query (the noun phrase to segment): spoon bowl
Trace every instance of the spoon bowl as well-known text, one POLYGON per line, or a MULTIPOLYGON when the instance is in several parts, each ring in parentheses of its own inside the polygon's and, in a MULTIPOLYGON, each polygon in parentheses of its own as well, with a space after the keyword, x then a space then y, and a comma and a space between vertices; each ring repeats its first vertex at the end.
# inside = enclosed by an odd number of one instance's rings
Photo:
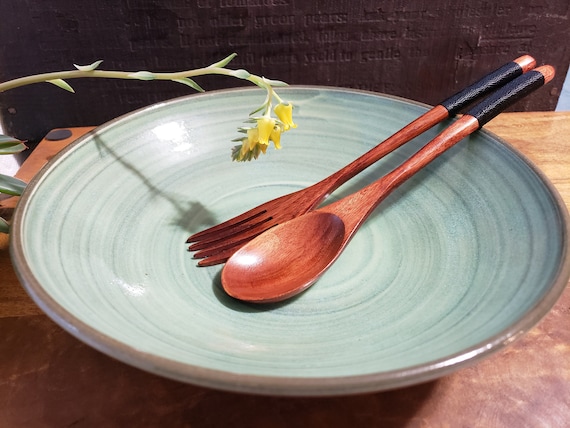
POLYGON ((232 261, 222 270, 222 283, 225 290, 231 296, 241 300, 270 303, 287 299, 303 291, 317 281, 340 254, 345 241, 345 224, 336 214, 314 211, 273 228, 265 233, 263 239, 254 239, 237 251, 232 257, 232 261))

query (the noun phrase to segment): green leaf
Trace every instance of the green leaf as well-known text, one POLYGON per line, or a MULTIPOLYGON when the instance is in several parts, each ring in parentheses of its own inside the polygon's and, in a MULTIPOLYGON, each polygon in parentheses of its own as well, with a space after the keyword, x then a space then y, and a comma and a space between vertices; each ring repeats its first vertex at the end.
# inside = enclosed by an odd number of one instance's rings
POLYGON ((21 141, 12 137, 0 134, 0 155, 8 155, 18 153, 28 148, 22 141, 21 141))
POLYGON ((223 68, 229 64, 237 55, 236 53, 232 53, 232 54, 228 56, 220 61, 210 65, 206 68, 223 68))
POLYGON ((1 217, 0 218, 0 233, 4 233, 8 234, 9 232, 9 225, 7 221, 1 217))
POLYGON ((263 77, 263 81, 272 86, 280 87, 281 86, 287 86, 289 85, 285 82, 277 80, 274 80, 263 77))
POLYGON ((102 60, 98 60, 89 65, 83 66, 73 64, 75 68, 76 68, 81 71, 92 71, 99 67, 99 65, 104 61, 102 60))
POLYGON ((128 77, 146 81, 154 80, 156 77, 152 72, 146 71, 137 71, 139 72, 129 74, 128 77))
POLYGON ((250 117, 251 116, 261 111, 265 108, 267 107, 265 106, 267 105, 263 104, 256 109, 249 113, 250 117))
POLYGON ((181 83, 182 84, 189 86, 199 92, 205 92, 205 90, 201 87, 193 80, 189 78, 182 78, 178 79, 172 79, 173 82, 181 83))
POLYGON ((242 69, 238 69, 230 72, 230 74, 234 77, 241 79, 247 79, 252 75, 246 70, 242 69))
POLYGON ((0 174, 0 193, 3 193, 15 196, 21 195, 26 186, 25 182, 17 178, 2 174, 0 174))
POLYGON ((61 79, 54 79, 52 80, 47 80, 46 82, 53 84, 63 89, 72 93, 76 93, 75 92, 71 86, 68 83, 61 79))
POLYGON ((242 145, 237 145, 231 148, 231 156, 233 161, 239 161, 240 157, 240 153, 241 151, 242 145))

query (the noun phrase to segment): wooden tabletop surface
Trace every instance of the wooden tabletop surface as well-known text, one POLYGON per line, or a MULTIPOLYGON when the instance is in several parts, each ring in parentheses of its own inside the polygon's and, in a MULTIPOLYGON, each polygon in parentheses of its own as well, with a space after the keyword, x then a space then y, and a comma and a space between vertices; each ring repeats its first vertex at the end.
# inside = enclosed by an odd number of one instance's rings
MULTIPOLYGON (((570 288, 566 290, 551 312, 526 335, 502 351, 473 366, 432 382, 402 389, 371 394, 329 398, 290 398, 247 395, 218 391, 168 380, 121 363, 89 347, 70 335, 52 321, 32 302, 18 282, 10 261, 7 235, 0 234, 0 427, 244 427, 563 427, 570 426, 570 288)), ((570 207, 570 113, 533 112, 529 113, 504 113, 485 127, 505 139, 529 158, 548 176, 570 207)), ((17 174, 26 181, 54 154, 89 128, 75 128, 72 137, 59 141, 43 140, 17 174)), ((0 200, 0 212, 8 214, 17 201, 13 198, 0 200)))

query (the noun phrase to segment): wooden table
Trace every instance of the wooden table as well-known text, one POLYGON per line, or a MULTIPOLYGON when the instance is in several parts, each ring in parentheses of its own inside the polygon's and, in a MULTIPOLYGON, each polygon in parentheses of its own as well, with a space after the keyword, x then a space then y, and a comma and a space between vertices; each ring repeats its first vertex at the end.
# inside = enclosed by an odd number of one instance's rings
MULTIPOLYGON (((109 427, 117 426, 212 427, 479 427, 570 427, 570 291, 568 287, 552 311, 529 333, 509 347, 474 366, 427 384, 381 393, 331 398, 287 398, 234 394, 175 382, 138 370, 95 351, 68 334, 42 313, 21 288, 10 264, 7 235, 0 236, 0 427, 109 427)), ((504 113, 486 127, 501 136, 529 157, 553 182, 568 206, 570 202, 570 113, 504 113)), ((47 159, 87 129, 73 129, 73 137, 60 141, 42 141, 18 173, 21 178, 29 179, 47 159)), ((0 201, 0 208, 7 212, 15 203, 15 199, 0 201)))

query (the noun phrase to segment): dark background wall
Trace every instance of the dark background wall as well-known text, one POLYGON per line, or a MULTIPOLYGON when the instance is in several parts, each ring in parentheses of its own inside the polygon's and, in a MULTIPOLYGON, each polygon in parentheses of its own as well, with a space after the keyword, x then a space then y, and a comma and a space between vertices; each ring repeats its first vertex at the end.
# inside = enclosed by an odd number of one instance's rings
MULTIPOLYGON (((1 0, 0 5, 0 81, 35 73, 71 69, 73 63, 84 65, 103 58, 103 69, 176 71, 208 65, 235 51, 238 55, 231 66, 294 84, 334 85, 393 94, 433 104, 494 68, 524 53, 533 54, 540 62, 556 65, 558 73, 549 90, 541 91, 516 105, 512 110, 554 110, 570 61, 570 2, 566 0, 509 0, 501 1, 431 0, 154 0, 1 0)), ((99 124, 131 110, 159 101, 191 93, 189 88, 176 83, 96 80, 77 80, 72 82, 77 94, 67 93, 51 85, 44 84, 7 91, 0 95, 0 116, 4 131, 22 139, 39 141, 51 128, 99 124)), ((243 81, 222 77, 196 79, 208 90, 244 85, 243 81)))

